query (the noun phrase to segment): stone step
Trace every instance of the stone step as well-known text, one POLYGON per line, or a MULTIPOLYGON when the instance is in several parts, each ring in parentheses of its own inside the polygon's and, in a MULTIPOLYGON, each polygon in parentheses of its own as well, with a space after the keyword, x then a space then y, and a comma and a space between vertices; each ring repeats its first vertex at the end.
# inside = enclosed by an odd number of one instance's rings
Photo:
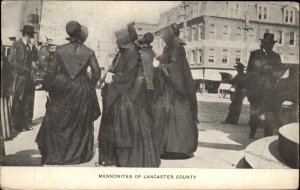
POLYGON ((280 156, 284 159, 286 164, 292 168, 299 168, 299 123, 293 123, 285 125, 279 129, 279 133, 278 148, 280 156))
POLYGON ((272 136, 263 138, 255 141, 250 144, 245 150, 244 165, 245 168, 262 169, 289 169, 290 167, 284 163, 284 160, 280 157, 278 149, 278 136, 276 135, 277 136, 272 136))

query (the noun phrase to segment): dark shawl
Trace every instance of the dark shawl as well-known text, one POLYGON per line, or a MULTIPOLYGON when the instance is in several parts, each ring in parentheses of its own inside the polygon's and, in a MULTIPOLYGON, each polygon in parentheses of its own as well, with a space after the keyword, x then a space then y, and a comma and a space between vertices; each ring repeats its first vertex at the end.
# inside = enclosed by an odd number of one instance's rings
POLYGON ((139 50, 133 43, 126 48, 121 48, 119 57, 116 62, 114 67, 110 72, 114 73, 113 82, 109 86, 107 90, 107 97, 106 106, 107 108, 113 105, 114 102, 119 95, 125 96, 135 103, 141 106, 146 107, 146 102, 147 92, 145 78, 143 75, 142 70, 143 69, 139 52, 139 50))
POLYGON ((195 120, 197 120, 197 106, 196 91, 194 83, 187 59, 186 58, 186 53, 184 47, 183 48, 184 43, 181 39, 176 37, 173 41, 166 46, 162 54, 159 59, 161 66, 164 71, 164 76, 165 80, 173 86, 177 93, 181 95, 189 98, 191 105, 192 112, 195 120))

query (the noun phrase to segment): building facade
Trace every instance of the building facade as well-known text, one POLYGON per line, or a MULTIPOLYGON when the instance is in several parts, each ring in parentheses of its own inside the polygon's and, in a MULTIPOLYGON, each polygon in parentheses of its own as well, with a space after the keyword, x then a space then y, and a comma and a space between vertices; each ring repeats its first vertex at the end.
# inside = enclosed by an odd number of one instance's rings
MULTIPOLYGON (((181 36, 186 42, 186 51, 194 79, 216 81, 220 81, 221 77, 220 72, 226 72, 235 75, 233 68, 236 62, 240 62, 246 65, 251 51, 260 48, 260 40, 265 32, 274 33, 277 41, 273 50, 280 54, 283 63, 290 63, 299 64, 299 7, 297 3, 281 2, 268 2, 254 1, 250 2, 228 1, 187 1, 172 9, 161 14, 160 19, 159 28, 162 28, 173 23, 177 23, 181 29, 181 36)), ((154 47, 157 52, 161 53, 164 44, 159 36, 157 35, 154 47)))

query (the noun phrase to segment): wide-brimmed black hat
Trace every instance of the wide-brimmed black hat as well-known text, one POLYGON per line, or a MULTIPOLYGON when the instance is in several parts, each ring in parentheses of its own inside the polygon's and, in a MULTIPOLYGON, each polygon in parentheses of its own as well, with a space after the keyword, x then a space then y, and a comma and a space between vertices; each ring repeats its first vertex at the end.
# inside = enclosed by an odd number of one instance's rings
POLYGON ((29 38, 34 38, 34 33, 37 33, 35 32, 34 31, 34 27, 30 25, 24 25, 22 30, 21 31, 25 34, 29 35, 31 37, 29 38))
POLYGON ((238 62, 239 63, 235 63, 237 64, 233 67, 240 69, 244 69, 245 67, 243 64, 238 62))
POLYGON ((116 43, 117 43, 119 47, 126 48, 130 46, 130 43, 136 41, 138 38, 138 36, 134 26, 135 25, 133 21, 132 23, 129 23, 126 28, 119 30, 115 32, 114 33, 116 37, 116 43))
POLYGON ((83 43, 85 42, 88 36, 88 28, 84 26, 83 26, 76 21, 71 21, 67 23, 66 27, 66 31, 70 37, 71 37, 75 38, 79 40, 83 43))
POLYGON ((278 41, 274 41, 274 34, 272 33, 264 33, 263 39, 260 39, 261 41, 271 43, 275 43, 278 41))

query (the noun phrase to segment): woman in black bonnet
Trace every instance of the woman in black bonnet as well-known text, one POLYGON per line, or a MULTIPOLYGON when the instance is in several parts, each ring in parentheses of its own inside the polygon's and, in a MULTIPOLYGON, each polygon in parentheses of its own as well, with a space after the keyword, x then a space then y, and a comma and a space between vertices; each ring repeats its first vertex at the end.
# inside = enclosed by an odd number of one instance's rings
POLYGON ((184 48, 185 43, 178 37, 180 33, 178 26, 175 23, 161 30, 162 37, 166 44, 162 55, 157 59, 161 62, 154 78, 155 90, 153 111, 156 135, 161 157, 167 159, 188 158, 192 156, 192 153, 196 151, 198 144, 198 132, 197 125, 198 121, 197 116, 197 108, 196 91, 184 48))
POLYGON ((93 156, 94 140, 94 134, 93 123, 100 115, 100 109, 96 95, 95 86, 100 77, 100 68, 96 59, 95 52, 83 44, 88 36, 88 32, 87 28, 74 21, 70 21, 66 26, 66 30, 70 37, 67 38, 70 42, 61 46, 57 47, 50 64, 48 72, 44 78, 43 83, 43 87, 49 94, 46 106, 46 113, 37 136, 36 141, 42 156, 42 164, 47 165, 58 165, 77 164, 87 162, 91 160, 93 156), (91 69, 91 77, 88 76, 87 71, 89 66, 91 69))
POLYGON ((103 100, 103 114, 100 126, 99 138, 99 162, 95 164, 104 166, 115 165, 119 167, 158 167, 160 164, 160 158, 154 142, 153 129, 153 124, 150 116, 151 112, 147 91, 147 85, 146 78, 144 74, 144 65, 140 50, 142 49, 141 44, 137 45, 136 41, 138 37, 133 23, 128 25, 125 29, 115 32, 115 34, 119 51, 114 60, 112 66, 106 74, 105 81, 106 85, 103 100))

